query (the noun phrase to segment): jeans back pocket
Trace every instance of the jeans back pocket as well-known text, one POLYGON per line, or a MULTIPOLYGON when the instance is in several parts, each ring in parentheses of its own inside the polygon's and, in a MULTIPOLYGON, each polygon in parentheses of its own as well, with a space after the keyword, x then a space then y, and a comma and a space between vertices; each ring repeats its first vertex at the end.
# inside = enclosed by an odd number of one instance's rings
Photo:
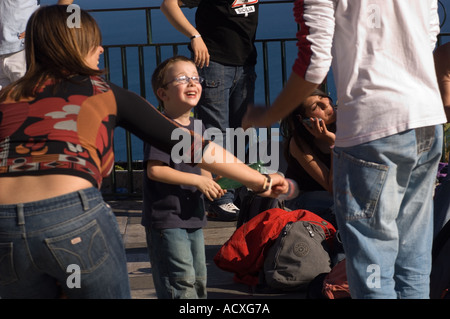
POLYGON ((338 160, 334 169, 343 176, 334 180, 335 194, 336 203, 342 208, 342 213, 346 215, 346 220, 353 220, 363 218, 371 218, 375 212, 383 186, 387 178, 388 166, 372 162, 365 161, 354 157, 343 152, 334 157, 338 160))
POLYGON ((63 271, 66 272, 67 266, 73 264, 80 266, 81 273, 88 273, 94 270, 105 261, 109 254, 104 236, 95 219, 93 221, 78 229, 69 233, 59 236, 51 238, 47 238, 45 241, 63 271))

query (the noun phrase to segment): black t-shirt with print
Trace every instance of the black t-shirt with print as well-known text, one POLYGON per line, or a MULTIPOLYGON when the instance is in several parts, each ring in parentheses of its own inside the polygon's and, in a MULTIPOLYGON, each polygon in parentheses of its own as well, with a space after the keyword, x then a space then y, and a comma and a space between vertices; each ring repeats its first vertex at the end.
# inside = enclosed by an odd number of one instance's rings
POLYGON ((258 9, 259 5, 258 0, 203 0, 198 3, 198 7, 196 13, 196 27, 208 48, 211 60, 226 65, 256 65, 257 53, 254 44, 258 21, 258 9))

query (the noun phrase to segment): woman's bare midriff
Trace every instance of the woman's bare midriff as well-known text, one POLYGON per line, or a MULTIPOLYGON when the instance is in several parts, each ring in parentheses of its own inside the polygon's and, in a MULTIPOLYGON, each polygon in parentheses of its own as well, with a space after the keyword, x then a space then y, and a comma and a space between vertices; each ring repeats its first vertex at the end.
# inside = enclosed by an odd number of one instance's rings
POLYGON ((30 176, 8 177, 0 177, 0 205, 24 203, 46 199, 62 195, 94 186, 87 180, 80 177, 67 175, 44 175, 42 176, 30 176))

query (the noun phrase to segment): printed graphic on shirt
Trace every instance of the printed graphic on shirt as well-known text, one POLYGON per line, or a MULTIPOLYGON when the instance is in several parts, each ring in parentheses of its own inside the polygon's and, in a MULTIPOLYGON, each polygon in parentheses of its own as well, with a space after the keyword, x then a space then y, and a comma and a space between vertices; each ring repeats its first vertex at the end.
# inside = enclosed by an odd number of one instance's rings
POLYGON ((246 0, 235 0, 232 5, 231 7, 236 9, 235 10, 236 14, 243 14, 247 17, 249 13, 253 13, 256 11, 254 6, 251 5, 254 4, 258 3, 258 0, 252 0, 254 1, 246 0))
POLYGON ((258 3, 259 0, 255 0, 251 1, 249 0, 235 0, 232 5, 232 8, 235 8, 240 6, 244 6, 246 5, 258 3))
MULTIPOLYGON (((0 105, 0 123, 2 127, 0 131, 0 174, 29 173, 39 174, 51 170, 60 172, 70 170, 86 176, 94 183, 100 184, 102 175, 107 175, 112 167, 113 161, 105 160, 113 157, 112 137, 113 124, 111 124, 113 117, 106 109, 102 111, 101 106, 97 108, 95 113, 89 112, 90 107, 84 107, 88 100, 89 95, 73 94, 68 93, 64 96, 58 97, 37 97, 32 103, 24 102, 0 105), (85 123, 89 123, 88 128, 85 123)), ((91 80, 94 96, 108 91, 109 87, 105 82, 93 76, 91 80)))

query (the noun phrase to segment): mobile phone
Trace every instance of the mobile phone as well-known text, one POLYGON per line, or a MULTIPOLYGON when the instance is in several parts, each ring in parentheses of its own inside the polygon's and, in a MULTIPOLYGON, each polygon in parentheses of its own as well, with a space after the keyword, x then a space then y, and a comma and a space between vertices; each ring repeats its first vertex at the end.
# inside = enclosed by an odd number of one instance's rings
MULTIPOLYGON (((303 123, 307 124, 311 129, 312 127, 312 122, 310 118, 306 118, 308 119, 303 119, 303 123)), ((323 120, 320 118, 318 118, 319 122, 323 120)))

